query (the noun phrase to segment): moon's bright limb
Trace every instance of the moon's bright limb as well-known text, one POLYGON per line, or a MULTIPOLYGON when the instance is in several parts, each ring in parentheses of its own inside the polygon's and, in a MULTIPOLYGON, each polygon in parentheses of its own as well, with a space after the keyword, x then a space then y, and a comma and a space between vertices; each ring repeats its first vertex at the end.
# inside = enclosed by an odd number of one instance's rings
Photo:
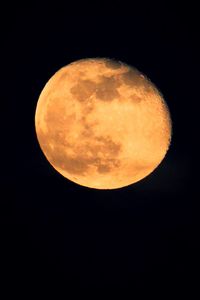
POLYGON ((84 186, 100 189, 112 189, 127 186, 140 180, 152 172, 162 161, 169 147, 171 135, 171 122, 169 112, 162 96, 153 84, 142 74, 137 70, 125 64, 108 59, 85 59, 74 62, 62 68, 52 76, 45 86, 39 98, 36 110, 35 121, 37 137, 42 150, 50 163, 57 171, 70 180, 84 186))

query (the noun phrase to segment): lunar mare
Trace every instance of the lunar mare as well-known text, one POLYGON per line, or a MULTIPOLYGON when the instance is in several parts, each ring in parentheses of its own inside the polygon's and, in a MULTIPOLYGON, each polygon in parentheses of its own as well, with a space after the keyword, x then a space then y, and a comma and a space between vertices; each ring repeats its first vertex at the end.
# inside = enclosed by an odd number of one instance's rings
POLYGON ((169 147, 171 136, 171 122, 168 108, 162 96, 153 83, 137 70, 121 62, 108 59, 99 58, 95 59, 85 59, 74 62, 62 68, 52 76, 45 86, 38 100, 35 117, 35 122, 37 137, 41 148, 47 159, 54 168, 66 178, 83 186, 100 189, 112 189, 127 186, 140 180, 152 172, 162 161, 169 147))

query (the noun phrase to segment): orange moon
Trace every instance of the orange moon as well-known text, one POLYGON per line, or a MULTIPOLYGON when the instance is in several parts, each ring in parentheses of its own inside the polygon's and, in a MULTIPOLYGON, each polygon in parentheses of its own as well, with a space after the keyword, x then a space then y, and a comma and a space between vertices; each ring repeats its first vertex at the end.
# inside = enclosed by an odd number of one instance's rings
POLYGON ((106 58, 97 58, 95 59, 84 59, 76 61, 62 68, 52 76, 45 86, 40 95, 37 105, 35 117, 36 134, 41 148, 48 161, 58 172, 68 179, 80 185, 98 189, 111 189, 120 188, 135 183, 148 175, 158 166, 165 156, 170 144, 171 134, 171 121, 168 108, 161 94, 152 82, 138 70, 124 63, 106 58))

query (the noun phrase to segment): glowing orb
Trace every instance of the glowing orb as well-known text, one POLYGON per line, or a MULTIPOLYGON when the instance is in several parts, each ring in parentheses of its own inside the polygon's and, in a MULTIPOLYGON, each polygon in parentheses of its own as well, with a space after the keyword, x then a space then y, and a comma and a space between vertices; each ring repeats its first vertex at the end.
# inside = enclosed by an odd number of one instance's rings
POLYGON ((152 172, 162 161, 169 147, 171 135, 171 122, 169 112, 162 96, 153 84, 142 74, 136 69, 125 64, 108 59, 100 59, 85 59, 74 62, 62 68, 52 76, 45 86, 39 98, 36 110, 35 121, 37 137, 42 150, 50 163, 57 171, 70 180, 84 186, 100 189, 112 189, 127 186, 140 180, 152 172))

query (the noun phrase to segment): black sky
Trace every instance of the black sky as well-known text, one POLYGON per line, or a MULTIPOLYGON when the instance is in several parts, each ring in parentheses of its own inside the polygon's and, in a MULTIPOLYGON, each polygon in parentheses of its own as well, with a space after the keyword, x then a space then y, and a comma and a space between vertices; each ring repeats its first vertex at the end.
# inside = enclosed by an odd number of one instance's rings
POLYGON ((2 242, 1 271, 5 282, 10 287, 16 285, 22 289, 24 285, 30 287, 29 291, 42 285, 51 290, 58 284, 60 288, 72 288, 76 291, 83 289, 121 288, 138 287, 143 290, 160 286, 163 292, 170 287, 197 285, 199 262, 199 207, 197 175, 198 136, 197 117, 199 96, 197 90, 199 77, 197 20, 192 6, 187 7, 170 5, 165 2, 155 7, 142 3, 140 7, 133 4, 129 7, 123 3, 104 6, 98 2, 92 5, 75 3, 76 9, 68 5, 44 7, 27 4, 12 6, 5 10, 5 17, 2 21, 1 50, 4 97, 1 101, 3 107, 1 117, 3 122, 2 135, 2 149, 6 153, 2 156, 1 189, 1 202, 2 242), (129 187, 111 191, 98 191, 79 186, 66 180, 53 169, 42 154, 36 139, 34 124, 35 109, 39 95, 48 79, 61 67, 75 60, 89 57, 107 57, 117 59, 134 66, 147 75, 162 92, 167 102, 172 116, 173 128, 172 144, 166 157, 160 166, 147 178, 129 187))

